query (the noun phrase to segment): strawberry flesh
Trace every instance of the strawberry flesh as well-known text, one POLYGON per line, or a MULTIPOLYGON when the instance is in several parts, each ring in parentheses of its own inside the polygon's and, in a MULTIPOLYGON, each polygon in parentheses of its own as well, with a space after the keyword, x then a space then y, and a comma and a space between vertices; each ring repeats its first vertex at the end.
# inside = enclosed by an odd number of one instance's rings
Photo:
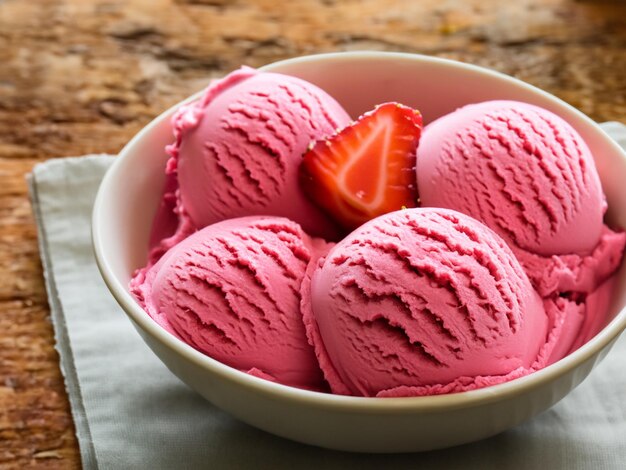
POLYGON ((346 229, 351 230, 369 220, 385 213, 417 205, 416 171, 416 152, 422 128, 422 117, 418 111, 397 103, 385 103, 362 116, 354 123, 325 140, 317 141, 304 155, 300 170, 300 183, 307 196, 346 229))

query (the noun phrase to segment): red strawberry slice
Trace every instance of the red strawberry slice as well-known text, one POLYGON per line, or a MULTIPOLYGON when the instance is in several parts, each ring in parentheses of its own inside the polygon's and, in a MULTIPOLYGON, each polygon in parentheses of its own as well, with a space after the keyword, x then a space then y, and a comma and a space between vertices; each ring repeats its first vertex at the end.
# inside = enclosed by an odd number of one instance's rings
POLYGON ((416 172, 416 152, 422 128, 422 116, 418 111, 397 103, 384 103, 360 117, 357 121, 326 140, 318 141, 305 153, 300 168, 300 183, 306 194, 340 224, 350 230, 377 216, 406 207, 417 207, 416 172))

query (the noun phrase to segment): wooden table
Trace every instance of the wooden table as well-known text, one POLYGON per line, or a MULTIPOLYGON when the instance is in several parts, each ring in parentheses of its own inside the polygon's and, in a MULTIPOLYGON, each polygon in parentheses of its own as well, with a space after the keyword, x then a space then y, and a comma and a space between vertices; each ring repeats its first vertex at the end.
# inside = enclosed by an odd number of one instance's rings
POLYGON ((621 1, 519 0, 504 3, 499 0, 334 1, 138 0, 44 0, 34 1, 0 0, 0 468, 78 468, 80 460, 67 398, 58 366, 34 227, 24 177, 35 163, 51 158, 97 152, 115 153, 155 115, 203 86, 210 79, 242 65, 259 66, 279 59, 320 52, 370 49, 417 52, 466 61, 506 72, 559 96, 598 121, 626 120, 626 3, 621 1))

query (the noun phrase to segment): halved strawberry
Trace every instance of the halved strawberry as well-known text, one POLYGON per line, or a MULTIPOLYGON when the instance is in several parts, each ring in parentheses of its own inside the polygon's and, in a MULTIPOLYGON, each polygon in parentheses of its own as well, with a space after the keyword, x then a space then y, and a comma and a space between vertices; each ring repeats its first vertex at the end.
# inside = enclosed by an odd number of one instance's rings
POLYGON ((357 121, 326 140, 318 141, 305 153, 300 168, 300 183, 306 194, 342 226, 350 230, 377 216, 406 207, 417 207, 416 172, 416 150, 422 130, 422 117, 418 111, 397 103, 384 103, 360 117, 357 121))

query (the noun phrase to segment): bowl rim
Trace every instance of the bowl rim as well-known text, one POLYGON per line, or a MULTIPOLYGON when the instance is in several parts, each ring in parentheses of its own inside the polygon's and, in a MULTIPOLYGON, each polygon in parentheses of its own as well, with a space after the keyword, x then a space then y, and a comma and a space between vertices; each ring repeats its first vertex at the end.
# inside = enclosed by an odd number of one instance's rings
MULTIPOLYGON (((124 146, 105 175, 97 193, 92 214, 92 241, 96 262, 107 287, 134 325, 142 330, 178 356, 226 380, 248 388, 253 392, 313 407, 343 411, 347 413, 393 414, 406 413, 433 413, 443 410, 451 410, 479 406, 516 397, 565 375, 590 360, 615 341, 626 328, 626 307, 622 308, 606 326, 585 344, 564 358, 536 372, 507 382, 469 391, 427 396, 387 398, 346 396, 305 390, 265 380, 230 367, 194 349, 159 326, 136 302, 126 288, 114 274, 105 250, 102 229, 104 223, 102 215, 106 202, 106 198, 125 159, 132 154, 135 146, 149 136, 153 129, 169 118, 175 109, 197 99, 203 92, 199 91, 163 112, 144 127, 124 146)), ((403 60, 408 62, 433 64, 454 69, 461 69, 504 81, 543 97, 559 107, 572 113, 610 145, 626 160, 626 153, 590 118, 572 106, 553 95, 520 80, 492 69, 454 60, 409 53, 368 51, 356 51, 315 54, 282 60, 258 68, 262 71, 272 71, 283 66, 315 61, 345 61, 369 59, 382 60, 403 60)))

